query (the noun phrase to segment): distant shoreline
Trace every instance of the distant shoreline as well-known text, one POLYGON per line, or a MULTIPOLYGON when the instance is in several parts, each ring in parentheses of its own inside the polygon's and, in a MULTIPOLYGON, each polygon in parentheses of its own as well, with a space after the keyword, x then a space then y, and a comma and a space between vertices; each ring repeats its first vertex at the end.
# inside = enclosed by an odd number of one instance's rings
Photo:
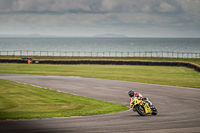
POLYGON ((192 38, 190 39, 200 38, 200 37, 142 37, 144 36, 139 37, 135 37, 129 36, 118 34, 106 34, 91 36, 66 36, 52 35, 48 35, 32 34, 25 35, 25 34, 20 35, 16 34, 0 34, 0 38, 148 38, 146 39, 154 38, 152 39, 157 38, 165 39, 167 38, 171 39, 175 38, 180 39, 178 38, 182 39, 185 38, 185 39, 189 38, 188 39, 192 38))
POLYGON ((71 36, 0 36, 0 38, 100 38, 98 39, 104 38, 102 39, 106 38, 110 38, 114 39, 121 38, 126 38, 124 39, 129 38, 133 38, 133 39, 135 38, 138 39, 136 38, 141 39, 139 38, 144 39, 200 39, 200 37, 100 37, 96 36, 92 37, 93 36, 89 37, 80 37, 76 36, 78 37, 73 36, 69 37, 71 36))

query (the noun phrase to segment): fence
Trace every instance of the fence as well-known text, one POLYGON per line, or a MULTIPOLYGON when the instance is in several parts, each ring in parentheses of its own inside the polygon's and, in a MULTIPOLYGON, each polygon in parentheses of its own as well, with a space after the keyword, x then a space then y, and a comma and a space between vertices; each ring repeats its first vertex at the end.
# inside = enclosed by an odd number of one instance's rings
POLYGON ((0 57, 1 55, 14 56, 61 56, 78 57, 159 57, 176 58, 200 58, 200 53, 184 52, 178 52, 160 51, 150 51, 132 52, 121 52, 117 51, 115 52, 111 51, 105 52, 94 52, 76 51, 41 51, 20 50, 16 51, 0 51, 0 57))

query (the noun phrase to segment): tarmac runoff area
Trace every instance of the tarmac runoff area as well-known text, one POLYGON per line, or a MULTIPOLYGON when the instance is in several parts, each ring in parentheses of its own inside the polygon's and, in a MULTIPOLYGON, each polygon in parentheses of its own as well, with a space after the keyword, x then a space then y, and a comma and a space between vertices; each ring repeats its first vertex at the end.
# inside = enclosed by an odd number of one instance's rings
POLYGON ((4 121, 0 121, 0 133, 14 133, 18 132, 23 133, 41 133, 39 132, 48 133, 74 133, 79 132, 83 133, 98 132, 130 133, 134 132, 141 133, 162 133, 166 132, 175 133, 200 133, 200 89, 157 85, 120 81, 97 79, 76 77, 58 76, 38 76, 34 75, 0 74, 0 79, 5 79, 47 88, 60 91, 84 96, 89 97, 120 104, 129 105, 128 90, 133 89, 141 93, 144 97, 148 97, 153 103, 158 110, 158 115, 154 116, 150 115, 143 117, 138 115, 138 113, 130 110, 118 113, 102 115, 87 116, 63 118, 50 118, 38 119, 22 120, 4 121))

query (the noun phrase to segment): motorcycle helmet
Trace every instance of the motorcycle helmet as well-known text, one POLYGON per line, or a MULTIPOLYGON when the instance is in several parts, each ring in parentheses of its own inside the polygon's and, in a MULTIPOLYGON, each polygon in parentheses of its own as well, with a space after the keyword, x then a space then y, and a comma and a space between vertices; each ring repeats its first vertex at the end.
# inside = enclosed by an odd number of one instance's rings
POLYGON ((134 96, 134 91, 132 90, 131 89, 128 93, 129 96, 132 97, 134 96))

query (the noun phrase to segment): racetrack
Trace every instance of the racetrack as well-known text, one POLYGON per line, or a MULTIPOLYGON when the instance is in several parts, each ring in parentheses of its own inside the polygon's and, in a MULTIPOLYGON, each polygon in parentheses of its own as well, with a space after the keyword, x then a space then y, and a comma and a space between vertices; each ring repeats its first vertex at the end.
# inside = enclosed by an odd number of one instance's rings
POLYGON ((137 113, 130 110, 123 112, 112 114, 101 115, 91 116, 73 117, 67 118, 49 118, 41 119, 0 121, 0 133, 23 132, 32 132, 30 133, 39 132, 53 133, 62 132, 66 133, 71 132, 142 132, 150 132, 154 133, 161 132, 195 132, 200 133, 200 89, 166 86, 120 81, 98 79, 74 77, 54 76, 46 76, 24 75, 4 74, 0 74, 0 79, 6 79, 23 83, 44 87, 61 91, 80 95, 94 98, 111 102, 123 104, 128 106, 129 102, 128 91, 134 88, 134 90, 140 92, 144 97, 148 97, 153 103, 158 110, 158 115, 156 116, 149 115, 144 117, 138 115, 137 113))

